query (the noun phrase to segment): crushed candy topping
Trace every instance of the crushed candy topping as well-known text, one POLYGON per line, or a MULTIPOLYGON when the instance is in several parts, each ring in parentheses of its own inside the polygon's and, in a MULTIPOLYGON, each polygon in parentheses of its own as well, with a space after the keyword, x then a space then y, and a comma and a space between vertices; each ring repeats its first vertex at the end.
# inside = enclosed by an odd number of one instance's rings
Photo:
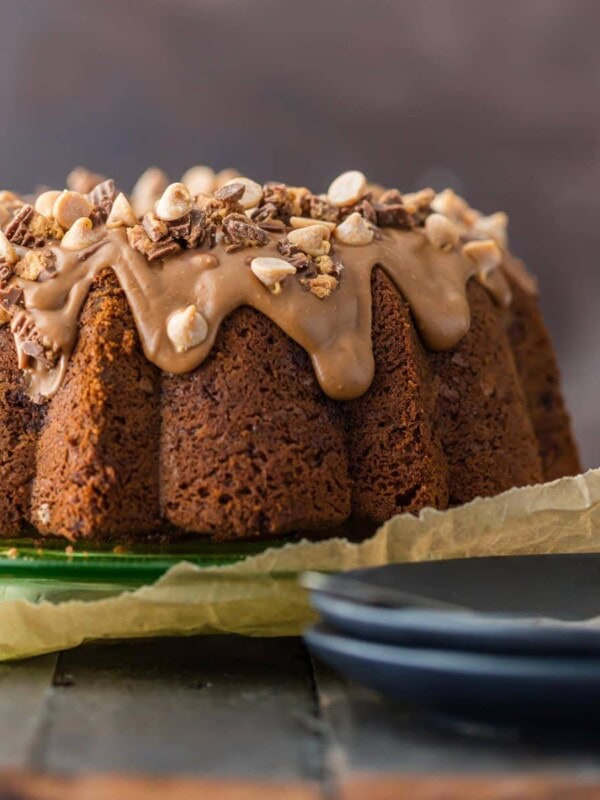
MULTIPOLYGON (((497 274, 507 245, 507 217, 502 211, 485 217, 450 189, 437 193, 430 188, 407 194, 369 184, 363 172, 351 169, 333 180, 325 194, 315 194, 307 188, 272 181, 262 185, 229 169, 216 174, 210 167, 196 166, 185 172, 180 182, 170 183, 163 171, 152 167, 141 176, 129 196, 119 190, 113 180, 80 167, 68 176, 66 190, 45 189, 29 201, 12 191, 0 191, 0 325, 10 324, 17 346, 20 368, 53 370, 62 355, 62 346, 40 330, 26 301, 32 285, 54 280, 60 272, 64 254, 69 252, 82 269, 103 246, 115 247, 115 241, 143 256, 149 270, 170 270, 171 258, 192 250, 202 269, 218 270, 222 256, 207 253, 217 247, 224 255, 250 250, 246 260, 252 291, 263 297, 286 294, 290 287, 315 309, 338 291, 344 282, 344 257, 352 261, 350 251, 378 243, 387 228, 418 233, 440 259, 453 252, 472 265, 472 274, 504 303, 511 297, 506 280, 497 274)), ((209 337, 211 321, 200 296, 188 298, 166 321, 167 335, 177 353, 184 355, 201 347, 209 337)), ((277 296, 268 302, 283 302, 277 296)))

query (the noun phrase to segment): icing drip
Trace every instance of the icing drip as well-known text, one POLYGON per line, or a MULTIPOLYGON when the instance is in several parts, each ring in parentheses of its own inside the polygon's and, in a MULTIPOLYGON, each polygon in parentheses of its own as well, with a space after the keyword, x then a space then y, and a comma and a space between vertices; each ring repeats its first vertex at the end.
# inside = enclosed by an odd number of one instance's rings
MULTIPOLYGON (((272 293, 256 279, 249 265, 254 256, 281 257, 276 245, 286 234, 273 233, 267 246, 226 253, 220 244, 209 251, 194 249, 150 264, 143 255, 131 248, 124 229, 108 231, 89 251, 70 252, 58 246, 50 248, 56 257, 56 275, 43 283, 19 279, 24 295, 24 305, 41 334, 61 349, 58 365, 49 371, 37 365, 30 370, 30 393, 35 397, 51 397, 60 385, 76 341, 79 316, 95 276, 105 268, 112 267, 130 304, 146 357, 163 370, 181 374, 196 368, 209 354, 224 318, 236 308, 249 305, 264 314, 308 352, 323 392, 337 400, 348 400, 364 394, 373 379, 374 365, 371 336, 371 271, 379 264, 409 303, 417 326, 426 345, 435 350, 451 349, 469 329, 470 315, 466 291, 468 280, 477 273, 474 262, 456 249, 445 252, 432 247, 421 228, 408 231, 381 229, 370 244, 358 247, 335 243, 335 252, 344 268, 337 290, 322 300, 301 286, 294 276, 286 278, 281 294, 272 293), (177 351, 166 333, 169 316, 194 303, 208 324, 208 335, 202 343, 184 352, 177 351)), ((502 270, 494 269, 484 283, 501 306, 510 303, 510 291, 502 270)), ((505 263, 517 264, 504 252, 505 263)))

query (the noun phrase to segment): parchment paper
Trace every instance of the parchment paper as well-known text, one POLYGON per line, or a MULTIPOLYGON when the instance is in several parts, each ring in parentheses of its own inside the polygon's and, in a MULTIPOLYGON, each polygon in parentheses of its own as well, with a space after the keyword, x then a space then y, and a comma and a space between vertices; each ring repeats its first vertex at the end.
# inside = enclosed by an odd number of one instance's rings
POLYGON ((32 602, 0 589, 0 660, 16 659, 75 646, 86 640, 97 639, 220 633, 236 633, 255 636, 297 635, 314 619, 307 594, 297 583, 297 573, 308 570, 336 571, 390 563, 480 556, 600 551, 600 468, 579 476, 537 486, 512 490, 494 498, 478 500, 443 513, 426 508, 419 516, 399 515, 382 526, 374 537, 356 545, 340 538, 314 543, 306 541, 267 550, 228 567, 203 569, 182 561, 151 586, 99 599, 32 602))

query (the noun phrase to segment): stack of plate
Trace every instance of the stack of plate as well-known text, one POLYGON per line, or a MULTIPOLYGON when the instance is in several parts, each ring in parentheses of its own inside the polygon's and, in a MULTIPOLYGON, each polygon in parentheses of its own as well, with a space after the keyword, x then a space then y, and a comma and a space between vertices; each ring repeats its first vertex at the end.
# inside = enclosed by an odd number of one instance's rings
POLYGON ((302 582, 311 589, 313 603, 324 620, 306 634, 306 641, 315 655, 358 682, 403 701, 439 713, 479 720, 512 722, 526 720, 535 721, 566 718, 586 724, 600 722, 600 554, 578 554, 454 560, 395 565, 334 575, 307 573, 302 582))

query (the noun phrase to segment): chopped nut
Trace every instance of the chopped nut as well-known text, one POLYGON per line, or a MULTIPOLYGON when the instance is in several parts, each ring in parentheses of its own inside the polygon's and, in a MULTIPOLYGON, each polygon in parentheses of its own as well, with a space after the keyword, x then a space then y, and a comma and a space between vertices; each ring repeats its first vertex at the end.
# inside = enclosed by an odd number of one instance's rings
POLYGON ((226 244, 226 252, 231 252, 246 247, 265 246, 269 240, 269 235, 259 227, 255 226, 243 214, 232 213, 224 218, 222 226, 224 243, 226 244))
POLYGON ((450 250, 459 242, 459 232, 454 224, 448 218, 441 214, 437 213, 432 213, 426 218, 424 226, 425 230, 425 234, 430 243, 436 248, 442 250, 450 250))
POLYGON ((327 198, 333 205, 338 207, 349 206, 357 202, 366 193, 367 181, 365 175, 359 171, 353 170, 340 174, 330 185, 327 192, 327 198))
POLYGON ((240 184, 244 187, 244 191, 238 201, 243 209, 249 209, 258 206, 263 197, 263 188, 256 182, 244 177, 234 177, 223 185, 224 188, 230 185, 235 185, 240 184))
POLYGON ((46 217, 51 218, 53 217, 53 208, 56 201, 61 194, 61 191, 55 190, 48 190, 39 195, 36 200, 34 207, 36 211, 46 217))
POLYGON ((17 263, 18 257, 16 252, 13 246, 4 233, 0 232, 0 262, 3 262, 9 265, 13 265, 17 263))
POLYGON ((181 178, 181 182, 187 186, 192 196, 200 194, 204 194, 208 195, 212 193, 215 187, 215 173, 210 167, 197 165, 187 170, 181 178))
POLYGON ((250 267, 255 276, 268 288, 275 294, 281 293, 281 281, 289 275, 296 273, 296 267, 282 259, 270 257, 257 257, 252 260, 250 267))
POLYGON ((84 249, 99 241, 104 235, 103 231, 93 228, 93 223, 89 217, 81 217, 73 222, 69 229, 64 236, 61 243, 65 249, 75 251, 84 249))
POLYGON ((331 246, 329 240, 331 232, 326 226, 318 224, 314 224, 310 226, 297 229, 289 232, 287 238, 289 242, 304 252, 313 256, 321 256, 329 253, 331 246))
POLYGON ((430 204, 433 210, 443 215, 456 222, 463 222, 465 215, 470 208, 467 202, 450 188, 446 188, 441 192, 435 195, 430 204))
POLYGON ((52 216, 60 226, 68 230, 78 219, 89 217, 93 210, 93 206, 87 198, 80 193, 66 190, 57 197, 53 207, 52 216))
POLYGON ((321 274, 314 278, 306 279, 302 279, 301 283, 309 288, 310 292, 320 299, 323 299, 329 296, 337 287, 339 282, 337 278, 328 274, 321 274))
POLYGON ((169 231, 167 224, 157 217, 154 212, 149 212, 143 217, 142 224, 148 236, 153 242, 157 242, 164 238, 168 235, 169 231))
POLYGON ((50 250, 37 249, 28 251, 22 259, 15 265, 15 273, 20 277, 26 280, 36 281, 42 277, 50 277, 55 271, 56 258, 50 250))
POLYGON ((204 317, 198 310, 195 305, 189 305, 187 308, 177 311, 170 315, 167 324, 167 333, 177 352, 182 353, 202 343, 206 338, 208 334, 208 325, 204 317))
POLYGON ((77 167, 66 177, 66 184, 69 190, 85 195, 100 183, 106 179, 104 175, 93 172, 83 167, 77 167))
POLYGON ((463 245, 462 252, 476 263, 478 274, 483 277, 502 263, 503 257, 502 252, 497 243, 490 239, 488 240, 478 240, 469 242, 463 245))
POLYGON ((125 195, 120 192, 115 199, 106 223, 107 229, 113 229, 121 227, 132 227, 137 224, 138 220, 132 207, 125 195))
MULTIPOLYGON (((411 192, 402 196, 402 198, 406 211, 414 216, 416 222, 424 221, 424 216, 428 213, 432 203, 436 196, 434 189, 421 189, 417 192, 411 192)), ((435 211, 439 210, 436 207, 435 211)))
MULTIPOLYGON (((316 224, 315 219, 310 217, 306 217, 290 216, 290 224, 292 228, 297 229, 313 226, 316 224)), ((336 226, 335 222, 319 220, 318 224, 327 227, 329 231, 334 231, 336 226)))
POLYGON ((156 216, 160 219, 168 222, 176 220, 188 213, 191 209, 192 205, 192 201, 190 193, 187 187, 182 183, 172 183, 167 187, 162 195, 157 202, 155 208, 156 216))
POLYGON ((365 220, 356 211, 347 217, 335 230, 335 235, 338 240, 344 244, 356 246, 365 245, 369 244, 373 238, 373 231, 365 220))
POLYGON ((508 243, 507 231, 508 221, 508 217, 506 213, 500 211, 488 216, 481 216, 476 219, 473 225, 473 232, 494 239, 501 247, 506 247, 508 243))
POLYGON ((165 173, 156 167, 152 167, 147 170, 140 176, 131 193, 131 204, 137 216, 141 218, 149 211, 154 209, 155 204, 167 188, 168 184, 168 179, 165 173))
MULTIPOLYGON (((402 198, 403 203, 409 212, 413 214, 433 206, 434 199, 436 198, 436 194, 434 190, 430 188, 426 188, 416 192, 404 194, 402 198)), ((439 213, 445 213, 438 208, 434 208, 435 211, 439 211, 439 213)))

